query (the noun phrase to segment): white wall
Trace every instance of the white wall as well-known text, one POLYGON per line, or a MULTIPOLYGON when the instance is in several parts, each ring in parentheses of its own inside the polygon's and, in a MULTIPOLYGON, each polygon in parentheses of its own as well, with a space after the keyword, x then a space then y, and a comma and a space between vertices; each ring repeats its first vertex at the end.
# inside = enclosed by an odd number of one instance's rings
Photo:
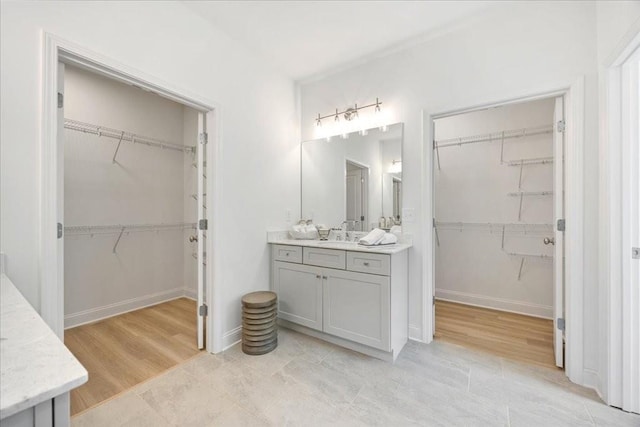
MULTIPOLYGON (((65 183, 64 194, 65 222, 67 226, 129 224, 196 223, 195 202, 189 195, 195 192, 195 188, 185 188, 185 172, 193 173, 193 154, 123 142, 118 151, 116 164, 112 160, 118 140, 66 129, 64 134, 65 162, 64 167, 65 183), (190 215, 185 218, 185 210, 190 209, 190 215)), ((112 249, 118 233, 86 235, 67 233, 65 244, 65 328, 160 301, 184 295, 186 286, 195 290, 194 274, 196 267, 188 242, 183 235, 189 231, 172 230, 123 233, 115 255, 112 249), (191 270, 190 278, 185 276, 191 270)), ((183 135, 197 134, 197 121, 188 123, 193 129, 186 129, 182 122, 189 113, 197 117, 196 111, 156 95, 68 65, 65 70, 65 118, 116 129, 163 140, 175 144, 183 144, 183 135)), ((188 140, 189 145, 195 146, 197 140, 193 137, 188 140)))
POLYGON ((294 84, 258 58, 177 2, 1 2, 1 64, 0 78, 1 90, 1 225, 0 250, 7 255, 7 274, 35 308, 40 308, 39 277, 39 148, 41 128, 41 75, 43 30, 54 34, 186 91, 197 94, 219 105, 222 147, 222 204, 217 211, 224 227, 216 237, 224 250, 220 265, 222 281, 216 284, 222 288, 223 332, 232 331, 241 324, 240 299, 245 292, 269 288, 269 258, 265 229, 285 227, 285 210, 297 211, 299 207, 299 147, 294 84))
MULTIPOLYGON (((311 138, 314 131, 314 116, 345 107, 342 102, 367 103, 378 97, 395 121, 405 122, 403 157, 403 207, 415 209, 416 219, 422 218, 423 144, 421 130, 423 109, 435 113, 528 95, 570 85, 582 75, 586 76, 585 113, 586 117, 584 154, 585 221, 584 242, 585 267, 584 276, 585 320, 585 367, 596 370, 598 366, 597 335, 590 332, 596 329, 599 321, 597 313, 597 230, 598 196, 596 190, 598 177, 596 42, 595 4, 591 2, 514 2, 478 16, 467 25, 462 25, 416 45, 379 57, 345 71, 301 84, 303 140, 311 138)), ((422 270, 424 226, 431 227, 431 223, 410 223, 405 220, 402 228, 413 235, 414 243, 410 256, 410 324, 412 337, 421 337, 423 276, 432 272, 422 270)))
MULTIPOLYGON (((506 227, 503 249, 501 227, 483 228, 468 226, 443 226, 438 228, 439 244, 436 248, 435 277, 436 297, 452 301, 477 305, 548 318, 553 316, 553 267, 552 258, 525 257, 520 280, 518 276, 522 258, 507 253, 541 254, 553 257, 553 246, 543 244, 543 237, 553 237, 553 196, 529 196, 523 198, 521 220, 519 217, 520 197, 509 197, 507 193, 519 191, 520 167, 501 164, 501 150, 506 163, 511 160, 553 157, 553 134, 549 133, 505 140, 503 148, 500 140, 439 148, 441 169, 435 169, 435 216, 438 222, 549 224, 547 231, 538 227, 530 227, 527 232, 506 227)), ((511 105, 442 118, 435 121, 435 141, 478 135, 497 134, 503 131, 552 126, 554 115, 554 98, 511 105)), ((553 191, 553 163, 523 166, 522 171, 522 191, 553 191)))

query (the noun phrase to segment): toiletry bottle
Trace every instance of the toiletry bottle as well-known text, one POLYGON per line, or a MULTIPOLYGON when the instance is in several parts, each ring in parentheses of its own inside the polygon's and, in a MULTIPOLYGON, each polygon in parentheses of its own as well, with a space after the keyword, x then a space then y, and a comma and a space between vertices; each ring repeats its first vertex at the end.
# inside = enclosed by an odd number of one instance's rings
POLYGON ((380 217, 379 222, 378 224, 379 228, 385 228, 386 224, 386 219, 384 217, 380 217))

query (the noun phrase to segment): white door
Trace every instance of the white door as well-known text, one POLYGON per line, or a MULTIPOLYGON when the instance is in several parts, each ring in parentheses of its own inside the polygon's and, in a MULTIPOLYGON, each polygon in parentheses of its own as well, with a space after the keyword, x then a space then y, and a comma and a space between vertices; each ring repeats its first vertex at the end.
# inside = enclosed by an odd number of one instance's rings
POLYGON ((555 99, 554 120, 554 136, 553 140, 554 146, 554 196, 555 243, 553 263, 554 275, 553 291, 554 297, 553 305, 554 309, 554 345, 555 363, 557 367, 564 367, 564 232, 560 230, 558 221, 564 219, 564 176, 563 172, 564 156, 564 111, 563 98, 559 97, 555 99))
POLYGON ((58 99, 57 122, 56 167, 57 165, 57 202, 56 206, 57 222, 57 276, 57 282, 60 286, 57 296, 58 300, 56 303, 59 315, 57 321, 59 322, 57 330, 54 329, 61 339, 64 333, 64 146, 64 81, 65 65, 59 61, 58 66, 57 85, 58 99))
POLYGON ((622 67, 622 172, 622 314, 622 409, 632 412, 640 413, 640 170, 640 49, 637 49, 622 67))
POLYGON ((204 348, 204 329, 205 319, 207 315, 207 308, 204 302, 205 295, 206 259, 206 252, 205 252, 207 232, 206 191, 206 167, 205 165, 207 140, 206 117, 205 113, 199 113, 198 118, 198 141, 196 142, 197 150, 197 212, 198 218, 197 247, 197 263, 198 267, 197 276, 197 342, 198 349, 204 348))
POLYGON ((362 176, 361 169, 353 169, 347 171, 346 180, 346 221, 360 221, 362 214, 362 176))
POLYGON ((367 189, 368 169, 349 162, 347 162, 346 183, 346 221, 354 221, 354 230, 361 231, 366 230, 367 216, 367 189))

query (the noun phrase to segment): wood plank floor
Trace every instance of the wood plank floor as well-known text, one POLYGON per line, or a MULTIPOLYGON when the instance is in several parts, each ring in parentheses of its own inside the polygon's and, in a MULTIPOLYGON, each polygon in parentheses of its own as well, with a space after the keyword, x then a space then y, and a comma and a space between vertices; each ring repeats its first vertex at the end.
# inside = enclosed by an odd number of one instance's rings
POLYGON ((196 302, 185 297, 109 318, 104 320, 70 329, 65 331, 65 344, 85 367, 90 375, 87 383, 71 392, 71 414, 76 415, 142 382, 158 375, 198 354, 196 338, 196 302))
POLYGON ((487 352, 508 359, 555 368, 555 363, 553 347, 553 321, 534 317, 444 301, 437 300, 435 308, 436 314, 436 323, 435 338, 462 346, 487 352))

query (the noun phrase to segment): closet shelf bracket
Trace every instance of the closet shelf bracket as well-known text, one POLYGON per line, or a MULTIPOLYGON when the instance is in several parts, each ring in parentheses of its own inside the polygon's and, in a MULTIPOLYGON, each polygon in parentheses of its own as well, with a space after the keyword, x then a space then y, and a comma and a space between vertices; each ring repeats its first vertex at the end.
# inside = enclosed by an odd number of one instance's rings
POLYGON ((525 257, 522 257, 521 260, 518 276, 518 281, 522 280, 521 279, 522 271, 525 259, 525 257))
POLYGON ((117 163, 116 158, 117 155, 123 139, 124 137, 124 131, 122 131, 117 145, 113 156, 112 161, 113 164, 117 163))
POLYGON ((117 239, 114 245, 113 250, 112 249, 113 254, 116 254, 116 250, 119 243, 125 230, 125 227, 122 227, 119 234, 117 239))

